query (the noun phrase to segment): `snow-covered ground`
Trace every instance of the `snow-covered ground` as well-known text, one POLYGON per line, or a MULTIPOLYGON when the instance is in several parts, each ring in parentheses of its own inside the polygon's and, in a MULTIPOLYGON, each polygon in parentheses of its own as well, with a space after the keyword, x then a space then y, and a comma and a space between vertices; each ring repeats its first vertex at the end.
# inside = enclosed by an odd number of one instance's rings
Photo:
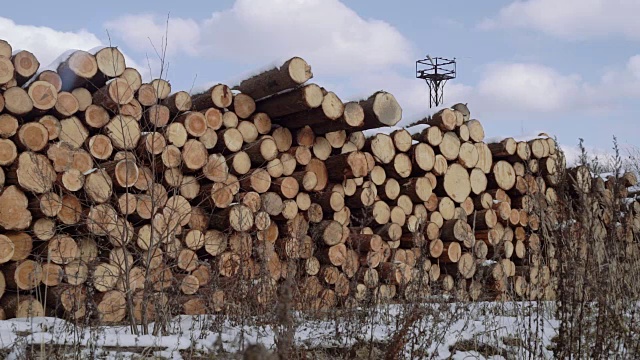
MULTIPOLYGON (((187 354, 213 354, 236 353, 252 344, 262 344, 268 349, 275 349, 276 330, 268 325, 258 325, 246 318, 243 326, 227 318, 208 316, 180 316, 172 320, 167 336, 133 335, 128 326, 95 327, 84 329, 78 328, 63 320, 51 318, 17 319, 0 321, 0 346, 6 359, 25 359, 27 354, 47 354, 48 349, 64 346, 66 351, 81 352, 80 358, 127 359, 153 355, 157 359, 188 359, 187 354)), ((552 358, 552 353, 548 348, 556 332, 557 322, 552 319, 551 303, 505 303, 437 304, 422 305, 417 308, 423 315, 413 322, 405 340, 402 357, 409 359, 419 358, 478 359, 552 358)), ((377 306, 373 315, 370 309, 340 314, 331 319, 305 319, 296 313, 295 347, 311 351, 348 348, 358 344, 387 344, 405 322, 410 309, 402 305, 377 306)))

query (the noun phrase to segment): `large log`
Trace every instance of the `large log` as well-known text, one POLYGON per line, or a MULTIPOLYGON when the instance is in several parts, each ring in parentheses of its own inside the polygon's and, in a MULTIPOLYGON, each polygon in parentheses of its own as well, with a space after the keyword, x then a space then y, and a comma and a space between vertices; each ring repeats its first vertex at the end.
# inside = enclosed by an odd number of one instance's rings
POLYGON ((22 50, 15 53, 11 56, 11 60, 13 64, 15 71, 15 78, 17 86, 21 86, 24 84, 36 74, 40 66, 40 63, 37 59, 34 54, 26 50, 22 50))
POLYGON ((269 115, 272 119, 311 109, 317 108, 322 105, 324 98, 321 88, 315 84, 311 84, 298 88, 294 89, 288 92, 278 94, 257 102, 256 106, 258 112, 263 112, 269 115))
POLYGON ((294 88, 304 83, 313 77, 310 66, 301 58, 297 57, 293 57, 280 66, 261 73, 243 81, 232 89, 237 90, 248 95, 257 100, 290 89, 294 88))
POLYGON ((399 122, 402 116, 402 110, 400 106, 393 95, 384 91, 380 91, 375 93, 366 100, 361 101, 358 103, 362 106, 365 116, 364 125, 358 130, 364 130, 388 126, 394 126, 399 122))

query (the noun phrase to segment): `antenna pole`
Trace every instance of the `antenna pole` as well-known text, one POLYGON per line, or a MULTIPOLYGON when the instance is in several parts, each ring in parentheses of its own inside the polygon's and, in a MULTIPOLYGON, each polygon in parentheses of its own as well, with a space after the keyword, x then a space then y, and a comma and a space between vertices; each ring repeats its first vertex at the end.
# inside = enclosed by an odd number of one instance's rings
POLYGON ((429 107, 438 106, 443 103, 444 93, 444 86, 448 80, 454 79, 456 76, 456 59, 451 60, 439 57, 433 58, 429 55, 426 55, 426 59, 416 61, 416 78, 425 80, 429 88, 429 107))

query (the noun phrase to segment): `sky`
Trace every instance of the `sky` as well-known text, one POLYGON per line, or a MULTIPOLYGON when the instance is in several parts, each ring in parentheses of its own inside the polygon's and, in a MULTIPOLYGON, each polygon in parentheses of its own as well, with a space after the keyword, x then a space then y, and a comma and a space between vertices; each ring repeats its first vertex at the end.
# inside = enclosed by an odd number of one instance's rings
POLYGON ((27 12, 19 1, 6 3, 0 16, 0 37, 10 42, 14 48, 33 51, 45 67, 68 49, 86 50, 110 44, 117 46, 125 53, 129 65, 138 68, 146 79, 162 76, 170 81, 174 90, 194 91, 219 82, 231 85, 248 76, 294 56, 301 56, 311 64, 314 75, 313 81, 336 93, 344 101, 364 98, 378 90, 385 90, 394 94, 403 108, 403 126, 436 111, 429 108, 427 84, 415 77, 415 61, 428 55, 457 59, 457 77, 445 85, 445 107, 460 102, 467 103, 473 117, 481 121, 488 137, 526 137, 543 132, 557 137, 570 158, 575 158, 578 139, 583 138, 589 150, 595 153, 609 153, 615 135, 623 148, 640 145, 640 20, 640 0, 524 0, 450 1, 408 0, 397 2, 374 0, 272 0, 154 1, 152 6, 139 1, 112 0, 107 3, 59 0, 55 2, 34 1, 27 12))

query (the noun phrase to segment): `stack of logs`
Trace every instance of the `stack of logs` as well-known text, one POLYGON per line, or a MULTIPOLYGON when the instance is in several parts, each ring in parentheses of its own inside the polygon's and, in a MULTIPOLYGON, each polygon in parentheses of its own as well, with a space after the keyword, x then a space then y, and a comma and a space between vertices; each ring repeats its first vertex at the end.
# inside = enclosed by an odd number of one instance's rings
POLYGON ((77 50, 52 70, 40 71, 37 57, 25 50, 14 53, 8 43, 0 40, 0 265, 0 316, 6 318, 54 314, 74 318, 95 318, 106 323, 152 318, 161 306, 186 315, 228 310, 228 304, 272 305, 281 283, 293 284, 295 302, 299 308, 325 309, 340 305, 349 306, 367 300, 419 299, 435 293, 453 293, 464 299, 554 298, 554 270, 558 266, 538 234, 542 222, 552 220, 558 176, 564 164, 552 138, 517 141, 511 138, 485 144, 483 127, 462 103, 420 121, 429 126, 414 135, 406 129, 386 131, 401 120, 402 111, 392 94, 381 91, 362 101, 343 102, 336 94, 308 81, 313 77, 309 64, 296 56, 280 66, 240 82, 234 89, 220 83, 201 93, 172 92, 170 83, 160 78, 144 84, 138 71, 127 67, 119 49, 107 46, 94 54, 77 50), (378 128, 380 132, 367 138, 362 131, 378 128))

